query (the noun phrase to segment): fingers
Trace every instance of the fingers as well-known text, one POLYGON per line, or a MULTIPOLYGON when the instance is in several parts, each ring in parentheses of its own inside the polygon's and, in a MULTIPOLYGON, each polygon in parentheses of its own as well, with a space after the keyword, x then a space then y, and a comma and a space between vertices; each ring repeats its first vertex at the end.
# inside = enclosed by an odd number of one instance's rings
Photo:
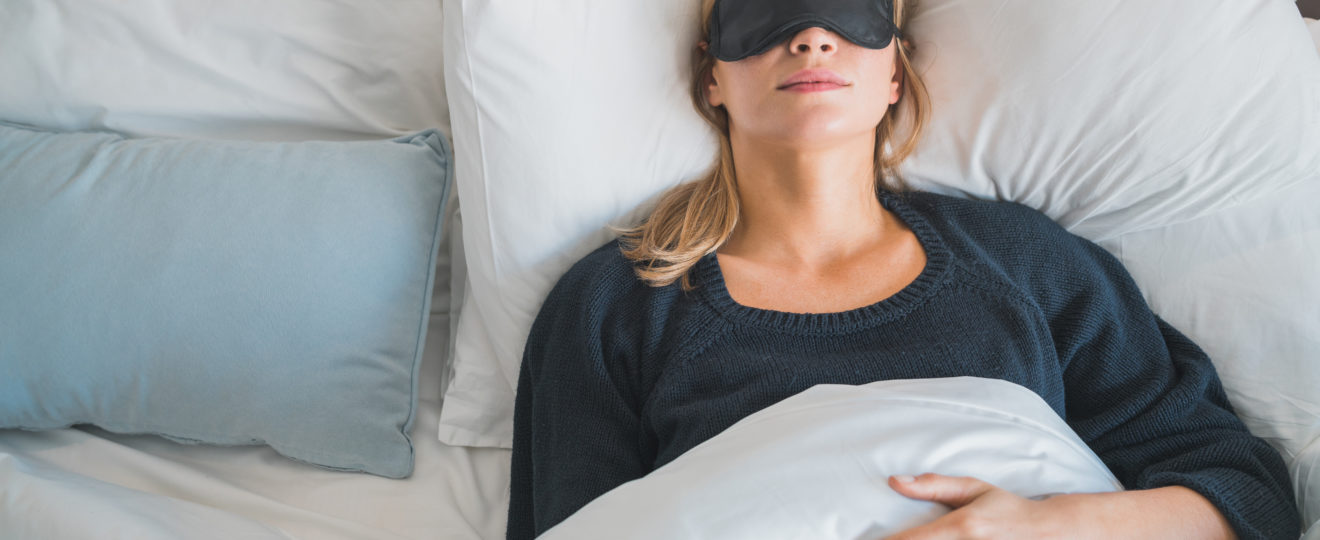
POLYGON ((889 486, 900 494, 912 499, 925 500, 944 504, 956 509, 967 505, 976 499, 996 489, 993 485, 971 477, 958 477, 946 476, 933 473, 927 473, 916 477, 898 475, 889 477, 889 486))
POLYGON ((905 530, 897 534, 886 537, 884 540, 961 540, 963 537, 961 531, 940 521, 936 521, 925 525, 905 530))

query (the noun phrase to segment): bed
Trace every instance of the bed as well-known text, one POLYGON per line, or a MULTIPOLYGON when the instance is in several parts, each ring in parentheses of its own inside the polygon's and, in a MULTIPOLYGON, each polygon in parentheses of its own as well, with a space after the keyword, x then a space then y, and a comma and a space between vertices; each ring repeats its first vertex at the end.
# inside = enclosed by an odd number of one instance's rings
MULTIPOLYGON (((686 101, 686 56, 698 2, 581 4, 561 1, 395 0, 358 5, 289 0, 275 7, 259 2, 20 0, 0 10, 0 194, 0 251, 0 276, 0 421, 0 538, 105 538, 496 539, 505 535, 516 364, 532 316, 558 275, 622 224, 641 218, 659 192, 709 166, 712 138, 686 101), (62 175, 61 189, 40 191, 41 179, 62 175)), ((1290 465, 1307 539, 1320 539, 1320 316, 1320 217, 1312 203, 1320 193, 1320 22, 1299 18, 1292 2, 1261 0, 1204 11, 1202 2, 1117 0, 1080 7, 1030 7, 1026 1, 927 0, 915 16, 920 56, 941 113, 905 173, 917 187, 961 196, 1018 200, 1117 254, 1136 278, 1153 309, 1207 349, 1247 427, 1276 447, 1290 465), (1172 31, 1145 46, 1162 50, 1146 71, 1127 71, 1125 93, 1069 68, 1081 57, 1132 68, 1075 37, 1123 32, 1133 46, 1169 19, 1210 32, 1220 53, 1245 44, 1258 56, 1231 73, 1212 70, 1199 33, 1172 31), (1060 52, 1017 80, 995 79, 979 47, 989 42, 1024 51, 1031 40, 1052 40, 1060 52), (1024 25, 1017 39, 965 27, 991 13, 1024 25), (1217 73, 1236 84, 1187 98, 1217 73), (1109 118, 1097 121, 1098 102, 1120 95, 1109 118), (1231 112, 1233 123, 1204 119, 1205 111, 1231 112), (1080 88, 1064 102, 1041 91, 1080 88)))

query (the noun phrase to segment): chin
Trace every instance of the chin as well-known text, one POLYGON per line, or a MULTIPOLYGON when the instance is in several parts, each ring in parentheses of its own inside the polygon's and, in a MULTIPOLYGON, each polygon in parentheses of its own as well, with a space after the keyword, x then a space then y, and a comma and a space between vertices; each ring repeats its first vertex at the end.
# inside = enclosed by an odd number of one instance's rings
POLYGON ((879 123, 879 119, 873 124, 859 123, 856 117, 850 118, 815 118, 801 122, 785 123, 778 129, 766 134, 766 138, 774 140, 776 144, 804 148, 833 148, 861 139, 871 139, 874 135, 874 126, 879 123))

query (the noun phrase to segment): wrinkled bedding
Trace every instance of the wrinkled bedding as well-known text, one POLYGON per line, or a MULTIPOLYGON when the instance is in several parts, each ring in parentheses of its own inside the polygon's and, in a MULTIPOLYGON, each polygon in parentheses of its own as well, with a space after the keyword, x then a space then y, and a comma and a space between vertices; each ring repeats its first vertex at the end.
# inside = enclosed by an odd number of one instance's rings
POLYGON ((723 539, 801 538, 853 540, 879 538, 934 519, 948 511, 944 505, 905 498, 887 486, 888 475, 933 472, 956 476, 974 476, 1023 496, 1122 490, 1121 484, 1043 399, 1027 388, 1006 381, 969 377, 882 381, 859 386, 818 385, 749 416, 643 478, 625 484, 601 496, 544 534, 541 539, 723 539))
POLYGON ((508 500, 509 451, 504 449, 455 447, 439 442, 435 434, 439 404, 425 400, 414 439, 417 445, 416 469, 410 478, 400 480, 327 470, 289 460, 265 446, 226 447, 182 445, 151 435, 121 435, 90 427, 35 432, 0 430, 0 538, 7 540, 83 540, 87 539, 162 540, 192 539, 423 540, 475 540, 503 538, 508 500))

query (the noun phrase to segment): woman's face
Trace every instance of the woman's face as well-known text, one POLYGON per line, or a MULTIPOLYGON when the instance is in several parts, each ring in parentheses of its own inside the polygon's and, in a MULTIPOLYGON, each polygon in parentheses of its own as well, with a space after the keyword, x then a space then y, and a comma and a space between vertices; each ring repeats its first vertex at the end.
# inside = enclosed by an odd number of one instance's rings
POLYGON ((880 50, 861 47, 821 27, 811 27, 761 54, 733 62, 715 61, 712 83, 708 84, 708 101, 713 106, 724 105, 730 120, 730 130, 738 135, 802 147, 829 146, 839 140, 871 134, 887 112, 889 105, 897 102, 900 96, 901 70, 896 69, 894 43, 880 50), (795 77, 810 80, 835 82, 795 83, 795 77))

